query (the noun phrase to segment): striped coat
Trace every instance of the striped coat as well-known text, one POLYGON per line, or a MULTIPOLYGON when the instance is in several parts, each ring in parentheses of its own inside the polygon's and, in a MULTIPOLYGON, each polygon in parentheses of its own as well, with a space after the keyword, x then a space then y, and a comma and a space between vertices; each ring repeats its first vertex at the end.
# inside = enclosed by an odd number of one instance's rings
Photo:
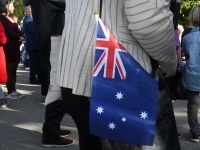
MULTIPOLYGON (((171 11, 169 9, 169 3, 164 0, 104 0, 102 10, 102 20, 111 31, 117 39, 127 50, 144 69, 150 74, 152 70, 149 55, 159 62, 159 64, 163 71, 169 76, 174 75, 176 69, 177 63, 174 38, 172 15, 171 11)), ((94 12, 99 10, 99 0, 66 0, 65 21, 65 25, 62 37, 58 66, 58 82, 59 86, 73 89, 73 93, 77 95, 90 96, 91 92, 92 74, 96 35, 96 25, 94 12)))

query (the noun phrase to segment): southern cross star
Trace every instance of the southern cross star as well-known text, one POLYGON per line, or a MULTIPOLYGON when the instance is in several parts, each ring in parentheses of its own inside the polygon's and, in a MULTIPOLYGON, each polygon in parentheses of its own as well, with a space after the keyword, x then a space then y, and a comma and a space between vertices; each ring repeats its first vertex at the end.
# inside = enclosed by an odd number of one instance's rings
POLYGON ((123 98, 123 94, 120 92, 118 93, 117 91, 117 95, 114 95, 118 98, 115 98, 121 100, 123 98))
POLYGON ((147 115, 149 114, 145 112, 147 111, 144 112, 140 112, 143 114, 140 114, 141 118, 145 120, 145 119, 149 117, 147 115))
POLYGON ((99 107, 96 109, 98 111, 96 112, 100 114, 103 113, 104 108, 101 107, 103 106, 99 107))
POLYGON ((126 118, 123 117, 121 120, 124 122, 126 122, 126 118))
POLYGON ((108 125, 110 130, 111 128, 112 130, 115 128, 115 124, 113 123, 111 123, 108 125))

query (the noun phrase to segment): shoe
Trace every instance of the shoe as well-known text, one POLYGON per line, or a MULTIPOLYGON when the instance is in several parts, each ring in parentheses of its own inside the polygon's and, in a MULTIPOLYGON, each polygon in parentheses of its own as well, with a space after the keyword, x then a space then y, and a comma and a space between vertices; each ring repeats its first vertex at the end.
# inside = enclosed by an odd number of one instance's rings
POLYGON ((64 147, 72 145, 74 142, 72 139, 65 138, 63 137, 59 137, 59 139, 55 140, 50 140, 43 138, 42 145, 44 147, 64 147))
POLYGON ((11 93, 16 96, 18 96, 21 100, 21 98, 25 97, 25 95, 20 93, 17 91, 11 93))
MULTIPOLYGON (((62 137, 65 137, 70 135, 71 133, 71 131, 67 130, 60 130, 59 134, 61 138, 62 137)), ((43 133, 42 136, 43 138, 43 133)))
POLYGON ((59 134, 61 138, 62 137, 65 137, 70 135, 71 133, 71 131, 67 130, 60 130, 59 134))
POLYGON ((12 94, 7 94, 6 97, 6 99, 20 99, 20 97, 16 95, 14 95, 11 93, 12 94))
POLYGON ((173 93, 172 95, 171 93, 171 98, 172 102, 175 102, 176 98, 173 93))
POLYGON ((27 67, 26 66, 25 70, 29 70, 31 68, 27 67))
POLYGON ((7 107, 8 103, 9 104, 7 100, 4 98, 2 100, 1 98, 0 104, 0 108, 4 108, 7 107))
POLYGON ((191 135, 191 141, 194 142, 199 143, 199 134, 194 133, 192 134, 191 135))
POLYGON ((42 83, 37 80, 30 80, 30 84, 40 84, 42 83))
POLYGON ((179 138, 181 138, 181 134, 178 132, 177 131, 178 137, 179 138))

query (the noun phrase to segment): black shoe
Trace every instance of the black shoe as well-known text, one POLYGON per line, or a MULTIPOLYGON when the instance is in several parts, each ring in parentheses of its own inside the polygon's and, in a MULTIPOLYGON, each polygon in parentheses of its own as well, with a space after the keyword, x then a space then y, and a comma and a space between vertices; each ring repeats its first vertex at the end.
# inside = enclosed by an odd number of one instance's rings
POLYGON ((191 141, 194 142, 199 143, 199 134, 195 133, 194 133, 192 134, 191 135, 191 141))
POLYGON ((30 80, 30 84, 40 84, 42 83, 37 80, 30 80))
POLYGON ((74 142, 72 139, 68 139, 63 137, 59 137, 57 140, 53 140, 52 142, 52 140, 48 140, 44 138, 43 137, 42 146, 45 147, 64 147, 72 145, 74 142))
MULTIPOLYGON (((59 133, 60 137, 65 137, 70 135, 71 133, 71 131, 67 130, 60 130, 59 133)), ((42 136, 43 138, 43 133, 42 136)))

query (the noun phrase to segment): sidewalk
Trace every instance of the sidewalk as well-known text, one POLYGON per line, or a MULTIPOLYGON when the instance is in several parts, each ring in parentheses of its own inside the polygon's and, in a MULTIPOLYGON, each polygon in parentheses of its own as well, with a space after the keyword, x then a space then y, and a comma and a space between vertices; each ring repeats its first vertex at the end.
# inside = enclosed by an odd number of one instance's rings
MULTIPOLYGON (((17 73, 17 90, 26 96, 19 100, 9 100, 9 105, 5 108, 0 108, 0 150, 65 150, 63 149, 72 150, 78 150, 78 137, 77 130, 75 124, 70 116, 66 114, 63 119, 61 123, 61 128, 70 130, 73 133, 68 137, 74 139, 75 143, 71 146, 66 148, 45 148, 41 147, 42 137, 41 138, 42 128, 44 121, 45 107, 44 105, 45 97, 40 95, 40 85, 35 85, 29 84, 29 71, 22 68, 20 64, 17 73)), ((5 92, 7 91, 5 85, 3 85, 3 91, 5 92)))
MULTIPOLYGON (((7 108, 0 108, 0 150, 65 150, 63 149, 72 150, 78 150, 78 136, 76 127, 72 119, 69 115, 65 115, 61 124, 61 128, 71 130, 72 134, 68 137, 74 139, 75 144, 69 147, 61 148, 45 148, 41 147, 41 143, 42 139, 41 135, 42 131, 42 125, 44 121, 44 116, 45 108, 44 103, 45 97, 40 95, 40 85, 33 85, 29 84, 29 71, 23 69, 21 64, 18 69, 17 76, 17 90, 23 94, 25 94, 25 98, 18 100, 9 100, 9 104, 7 108)), ((180 142, 182 150, 200 150, 200 143, 194 143, 190 142, 189 128, 187 121, 187 101, 176 100, 173 104, 176 117, 177 124, 178 130, 182 135, 180 142)), ((5 85, 2 86, 5 93, 7 91, 5 85)))

